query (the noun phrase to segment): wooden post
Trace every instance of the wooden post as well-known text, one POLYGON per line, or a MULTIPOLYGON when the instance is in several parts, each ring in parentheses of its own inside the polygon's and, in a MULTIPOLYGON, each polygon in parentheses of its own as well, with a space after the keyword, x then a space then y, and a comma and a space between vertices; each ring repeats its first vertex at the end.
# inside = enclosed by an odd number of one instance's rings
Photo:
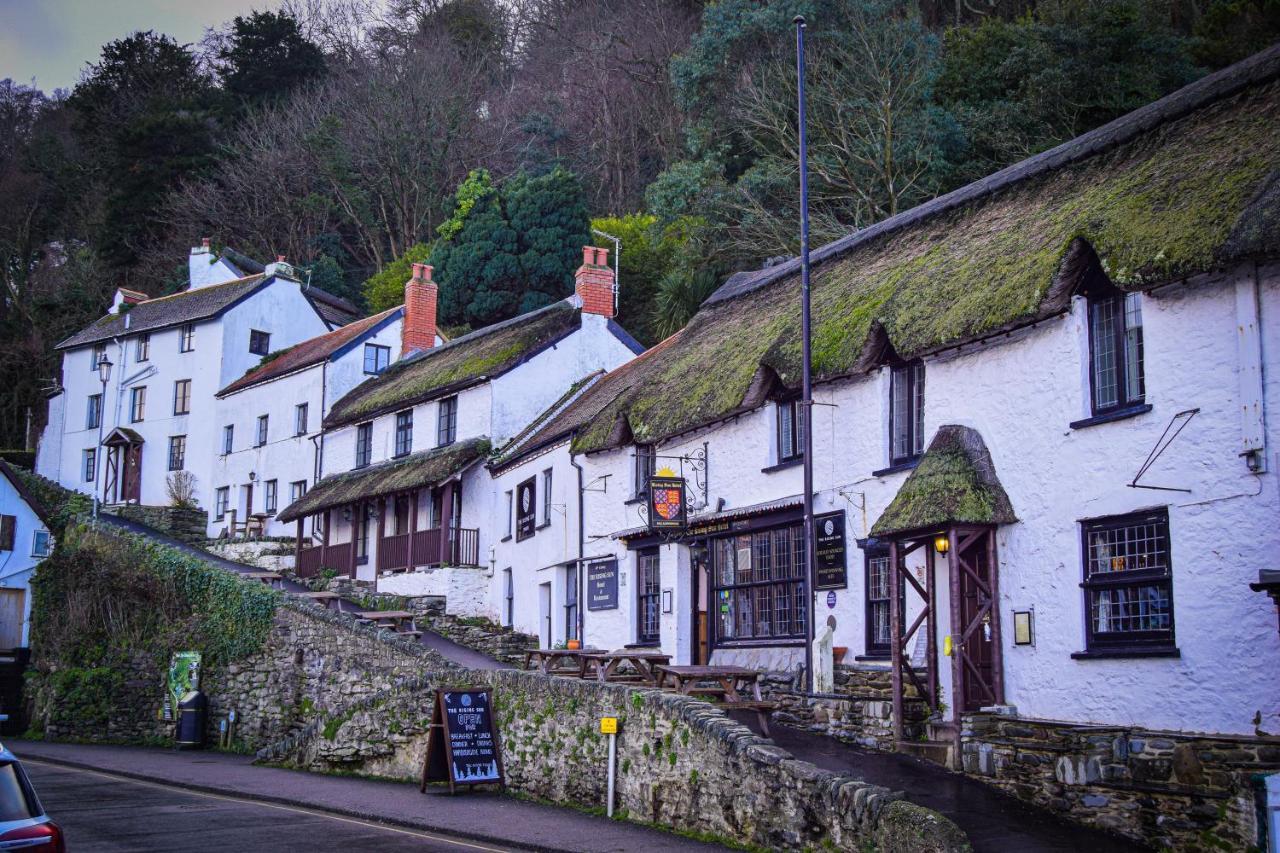
POLYGON ((926 554, 926 588, 928 599, 926 603, 929 613, 927 621, 928 633, 926 638, 927 670, 926 684, 931 694, 928 698, 930 709, 936 708, 938 702, 939 674, 939 664, 937 652, 938 618, 938 610, 936 598, 936 550, 933 546, 932 537, 926 537, 924 546, 926 554))
POLYGON ((322 535, 320 568, 328 568, 328 550, 330 535, 331 513, 331 509, 324 509, 321 514, 323 520, 322 527, 322 535))
POLYGON ((439 552, 439 564, 445 564, 450 562, 452 550, 450 534, 453 524, 454 483, 450 481, 444 485, 441 494, 441 522, 439 552))
POLYGON ((304 519, 300 517, 297 521, 296 546, 295 549, 295 564, 294 568, 295 572, 300 568, 302 545, 303 541, 303 529, 304 519))
POLYGON ((962 584, 959 565, 958 538, 954 526, 947 531, 949 545, 947 557, 949 577, 950 599, 950 623, 949 630, 953 636, 952 649, 952 694, 953 698, 952 709, 954 720, 953 732, 954 752, 951 762, 958 767, 961 759, 960 724, 964 698, 965 673, 962 656, 967 654, 961 634, 956 634, 956 630, 963 631, 962 612, 962 584))
POLYGON ((418 523, 418 511, 419 493, 417 489, 410 491, 409 496, 410 502, 410 516, 408 546, 408 567, 409 571, 413 571, 415 567, 415 552, 414 548, 418 523))
POLYGON ((349 577, 354 581, 357 571, 357 551, 356 546, 359 533, 365 522, 365 506, 362 500, 355 503, 355 510, 352 518, 353 524, 351 532, 351 546, 349 550, 349 577))
POLYGON ((901 580, 899 572, 899 553, 897 541, 890 541, 890 569, 889 573, 890 591, 891 636, 892 718, 894 751, 898 750, 904 735, 903 706, 903 685, 901 637, 903 615, 901 611, 901 602, 897 593, 901 580))
POLYGON ((987 531, 988 576, 992 602, 990 613, 992 638, 992 682, 997 704, 1003 705, 1005 701, 1003 671, 1001 621, 1001 607, 999 595, 998 572, 998 564, 995 529, 993 528, 987 531))

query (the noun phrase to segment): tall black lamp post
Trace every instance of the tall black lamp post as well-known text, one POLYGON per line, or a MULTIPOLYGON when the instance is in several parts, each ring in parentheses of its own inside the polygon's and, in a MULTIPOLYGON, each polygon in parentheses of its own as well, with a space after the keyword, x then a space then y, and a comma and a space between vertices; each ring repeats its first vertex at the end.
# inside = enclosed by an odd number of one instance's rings
POLYGON ((803 445, 803 492, 805 551, 805 623, 806 627, 805 660, 807 690, 812 693, 815 689, 813 646, 815 634, 814 617, 815 572, 814 535, 812 412, 811 337, 810 311, 811 301, 810 278, 805 79, 805 18, 797 15, 794 20, 796 30, 796 54, 798 85, 799 166, 800 182, 802 301, 802 397, 800 409, 803 419, 801 426, 803 445))
POLYGON ((98 424, 98 440, 95 455, 93 520, 96 525, 98 517, 100 500, 98 490, 103 484, 99 476, 99 465, 103 452, 103 431, 106 407, 106 388, 111 376, 112 364, 105 351, 97 365, 102 388, 102 392, 99 399, 98 424))

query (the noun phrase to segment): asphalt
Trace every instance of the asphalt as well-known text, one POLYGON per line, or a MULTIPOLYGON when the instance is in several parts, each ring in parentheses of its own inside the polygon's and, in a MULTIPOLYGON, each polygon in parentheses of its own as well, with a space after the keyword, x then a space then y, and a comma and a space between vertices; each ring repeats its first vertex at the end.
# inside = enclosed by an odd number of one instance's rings
POLYGON ((493 791, 473 789, 453 795, 434 786, 423 795, 417 785, 254 766, 250 757, 208 752, 182 752, 152 748, 17 741, 5 743, 26 766, 49 815, 69 832, 70 850, 139 851, 190 849, 301 851, 330 850, 462 850, 463 842, 485 849, 619 853, 626 851, 713 851, 727 848, 580 811, 518 799, 493 791))
MULTIPOLYGON (((150 526, 105 513, 98 516, 101 523, 144 536, 202 560, 211 565, 236 573, 260 571, 260 567, 225 559, 170 536, 150 526)), ((437 652, 447 660, 465 668, 484 670, 506 668, 510 666, 480 652, 458 644, 440 634, 423 629, 419 639, 421 643, 437 652)), ((344 612, 361 612, 365 608, 349 600, 338 599, 338 609, 344 612)), ((296 593, 308 591, 308 587, 287 579, 282 581, 283 591, 296 593)))

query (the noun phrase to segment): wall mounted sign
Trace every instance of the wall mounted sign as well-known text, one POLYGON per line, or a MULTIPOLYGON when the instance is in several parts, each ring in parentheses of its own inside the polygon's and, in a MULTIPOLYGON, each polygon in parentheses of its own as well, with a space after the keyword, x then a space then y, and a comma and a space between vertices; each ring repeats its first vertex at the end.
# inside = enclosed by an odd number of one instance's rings
POLYGON ((1014 620, 1014 645, 1034 645, 1034 633, 1033 610, 1015 610, 1013 614, 1014 620))
POLYGON ((176 719, 176 710, 181 699, 186 693, 199 689, 202 656, 199 651, 173 652, 166 677, 166 689, 163 707, 163 718, 168 722, 176 719))
POLYGON ((835 591, 829 591, 826 598, 826 603, 829 609, 835 609, 837 602, 837 597, 835 591))
POLYGON ((427 783, 433 781, 448 781, 451 794, 458 785, 496 784, 505 787, 500 745, 494 722, 491 691, 487 689, 464 689, 460 690, 437 690, 423 771, 421 790, 425 792, 427 783))
POLYGON ((685 496, 685 480, 664 471, 650 478, 648 496, 649 529, 653 532, 683 531, 687 523, 687 510, 685 496))
POLYGON ((530 478, 517 486, 517 517, 515 539, 519 541, 533 536, 536 528, 536 478, 530 478))
POLYGON ((843 511, 814 517, 814 524, 816 545, 815 549, 816 579, 815 589, 847 589, 847 576, 845 530, 845 517, 843 511))
POLYGON ((592 611, 618 609, 618 594, 619 584, 617 559, 610 558, 587 563, 587 610, 592 611))

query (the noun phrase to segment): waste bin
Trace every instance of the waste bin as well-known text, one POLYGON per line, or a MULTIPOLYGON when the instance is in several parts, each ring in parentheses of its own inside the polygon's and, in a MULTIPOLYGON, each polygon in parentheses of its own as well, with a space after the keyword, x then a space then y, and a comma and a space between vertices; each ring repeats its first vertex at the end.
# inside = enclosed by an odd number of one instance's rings
POLYGON ((179 749, 202 749, 204 744, 208 702, 204 694, 199 691, 189 691, 181 697, 178 707, 179 713, 178 718, 176 744, 179 749))

